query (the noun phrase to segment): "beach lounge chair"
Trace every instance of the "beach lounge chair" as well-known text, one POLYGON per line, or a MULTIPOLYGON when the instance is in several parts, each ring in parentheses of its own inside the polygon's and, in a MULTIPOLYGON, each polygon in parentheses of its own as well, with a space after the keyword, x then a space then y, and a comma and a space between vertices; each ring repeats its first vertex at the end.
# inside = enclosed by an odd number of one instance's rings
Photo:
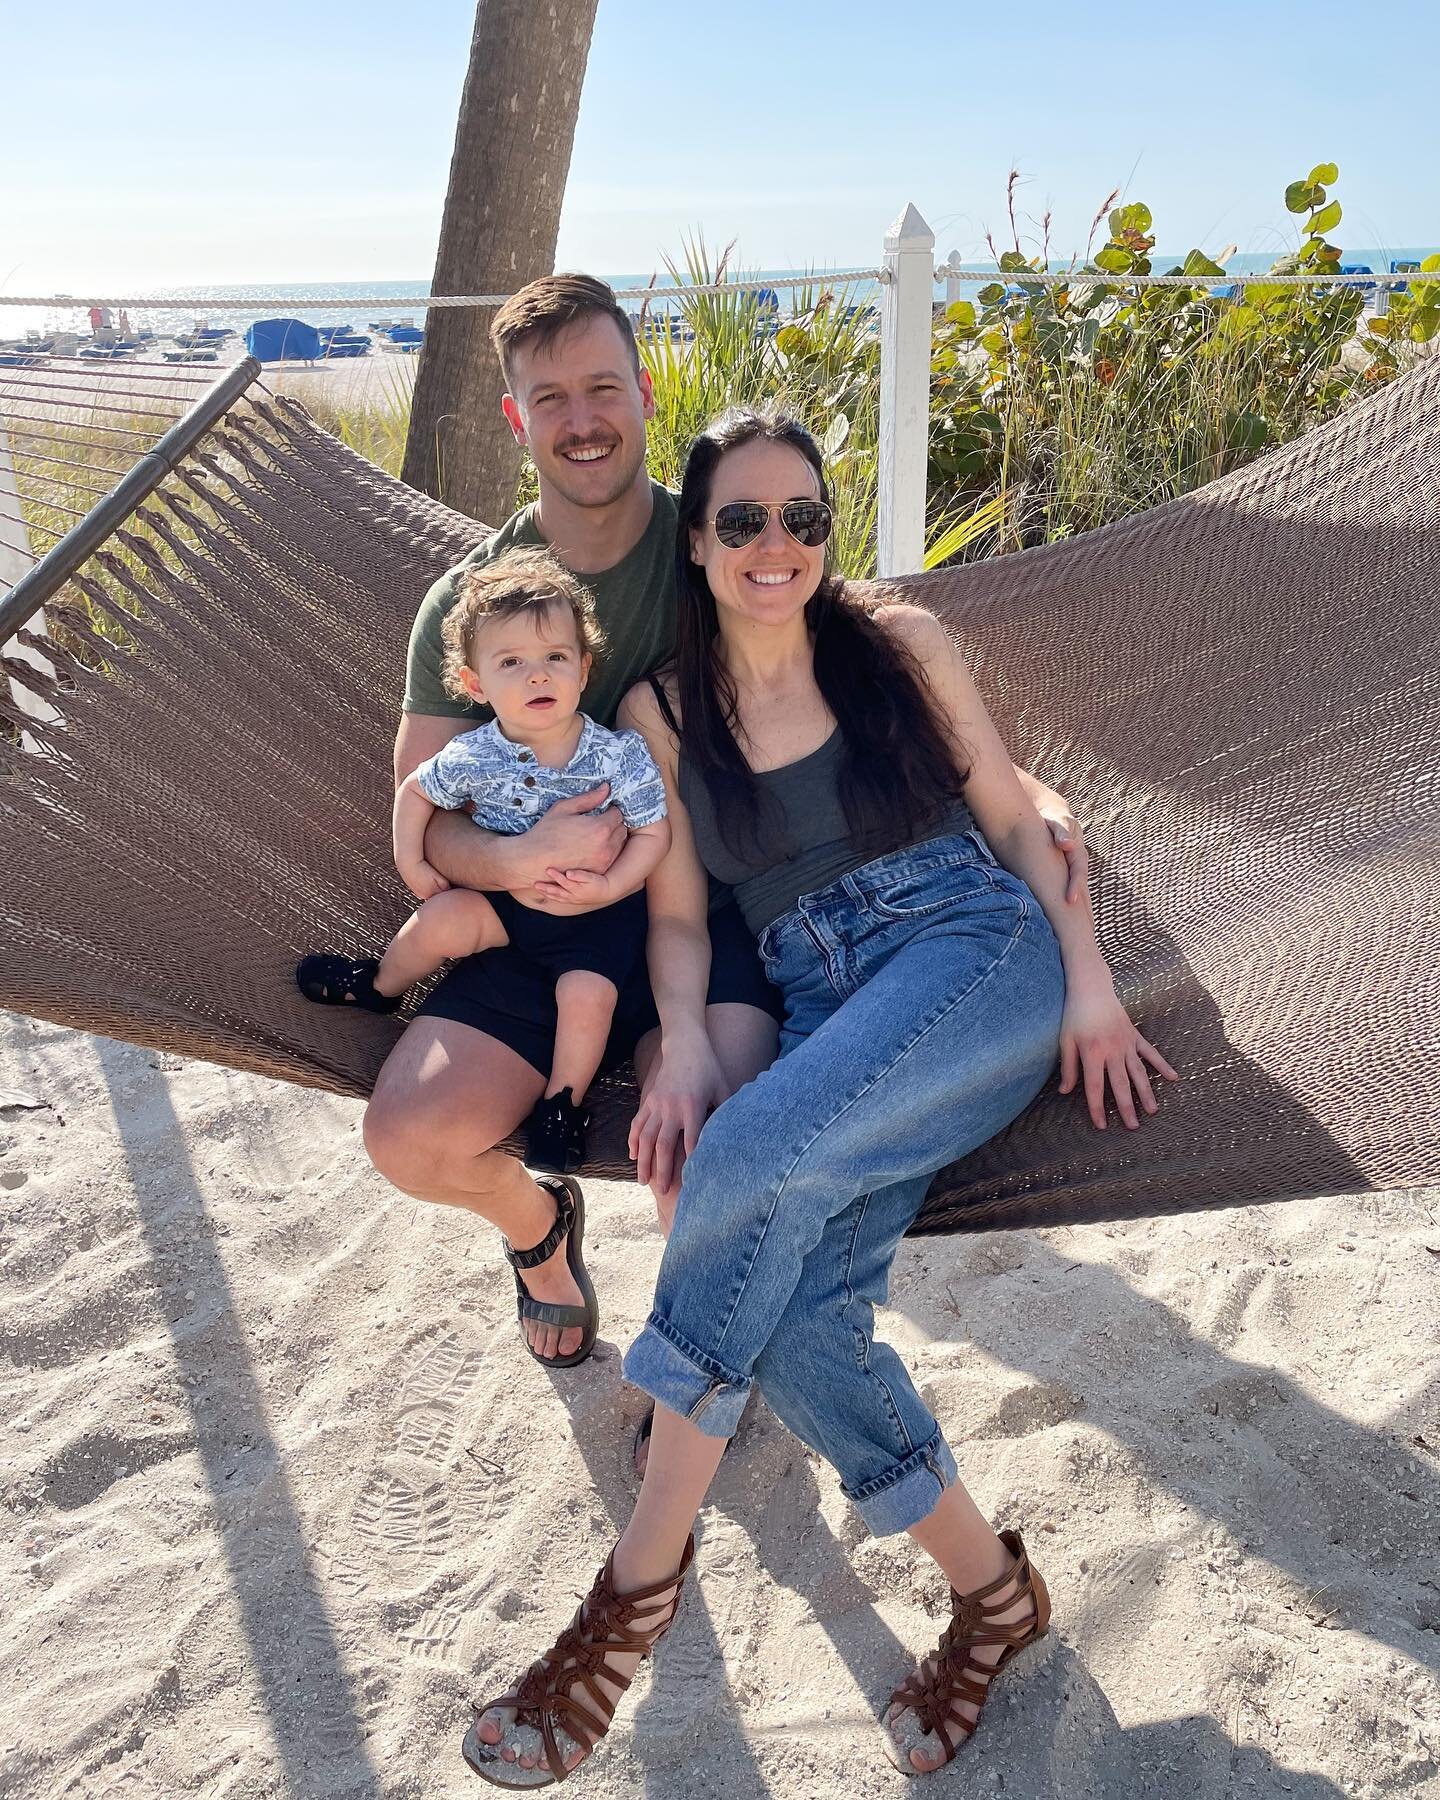
MULTIPOLYGON (((998 1139, 937 1176, 916 1230, 1051 1224, 1440 1181, 1440 833, 1434 808, 1440 687, 1431 677, 1440 575, 1440 358, 1331 422, 1204 489, 1083 537, 988 562, 904 578, 886 591, 934 609, 962 644, 1015 755, 1071 797, 1095 849, 1098 924, 1126 1004, 1184 1075, 1140 1133, 1090 1130, 1078 1102, 1049 1091, 998 1139)), ((12 657, 4 672, 61 711, 58 723, 24 721, 38 754, 0 735, 0 850, 7 918, 0 940, 0 1007, 342 1094, 366 1094, 399 1026, 369 1013, 308 1006, 291 978, 297 956, 320 945, 356 951, 386 940, 412 905, 390 861, 389 770, 400 674, 418 595, 473 547, 483 527, 397 482, 316 427, 301 406, 254 391, 231 406, 142 510, 151 535, 88 526, 87 559, 57 599, 49 577, 27 578, 0 610, 0 642, 40 600, 77 651, 31 639, 59 664, 54 682, 12 657), (98 642, 82 601, 124 626, 131 649, 98 642)), ((622 1176, 634 1085, 620 1073, 596 1090, 593 1171, 622 1176)))
POLYGON ((263 363, 285 361, 315 361, 322 353, 321 336, 316 328, 297 319, 278 318, 258 321, 247 330, 245 338, 247 353, 263 363))

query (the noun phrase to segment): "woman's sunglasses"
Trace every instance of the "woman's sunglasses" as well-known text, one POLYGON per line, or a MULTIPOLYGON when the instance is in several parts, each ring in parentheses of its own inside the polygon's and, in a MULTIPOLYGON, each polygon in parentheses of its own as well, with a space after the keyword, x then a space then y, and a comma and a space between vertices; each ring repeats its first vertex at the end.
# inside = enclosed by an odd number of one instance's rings
POLYGON ((723 505, 709 522, 713 524, 718 541, 725 547, 736 549, 749 545, 764 533, 771 513, 778 512, 785 531, 801 546, 812 549, 824 545, 831 533, 833 518, 830 506, 822 501, 796 499, 781 503, 738 501, 723 505))

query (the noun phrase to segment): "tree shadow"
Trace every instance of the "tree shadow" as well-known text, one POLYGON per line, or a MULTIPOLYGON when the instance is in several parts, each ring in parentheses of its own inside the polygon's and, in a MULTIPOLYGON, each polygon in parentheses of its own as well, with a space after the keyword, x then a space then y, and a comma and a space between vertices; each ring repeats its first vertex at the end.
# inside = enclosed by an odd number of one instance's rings
POLYGON ((166 1313, 180 1387, 189 1404, 194 1440, 215 1512, 216 1527, 250 1654, 249 1659, 291 1792, 302 1796, 323 1790, 355 1800, 379 1800, 385 1789, 367 1748, 365 1725, 354 1704, 343 1659, 306 1546, 305 1533, 277 1443, 268 1425, 263 1395, 214 1236, 214 1226, 185 1148, 185 1136, 163 1082, 146 1082, 146 1117, 130 1104, 130 1076, 144 1059, 124 1045, 102 1038, 95 1041, 137 1202, 141 1234, 155 1267, 169 1271, 202 1301, 192 1310, 166 1313), (224 1399, 208 1403, 219 1388, 224 1399))
MULTIPOLYGON (((1117 1442, 1136 1477, 1230 1530, 1297 1585, 1297 1602, 1323 1591, 1323 1615, 1419 1661, 1434 1660, 1424 1634, 1440 1630, 1440 1597, 1426 1583, 1433 1557, 1433 1520, 1440 1511, 1440 1479, 1430 1462, 1320 1403, 1279 1369, 1226 1356, 1163 1303, 1138 1294, 1111 1268, 1066 1259, 1045 1241, 990 1239, 1003 1247, 986 1275, 985 1240, 974 1240, 969 1280, 962 1266, 946 1295, 932 1278, 913 1279, 910 1264, 933 1255, 936 1245, 921 1240, 902 1249, 889 1302, 939 1343, 958 1336, 1029 1380, 971 1432, 972 1439, 1014 1439, 1075 1416, 1095 1426, 1117 1442), (1135 1419, 1164 1423, 1154 1435, 1131 1428, 1135 1419), (1227 1471, 1225 1490, 1217 1501, 1215 1468, 1227 1471), (1336 1557, 1352 1566, 1338 1579, 1336 1557)), ((1237 1329, 1240 1310, 1268 1271, 1257 1266, 1232 1305, 1237 1329)))

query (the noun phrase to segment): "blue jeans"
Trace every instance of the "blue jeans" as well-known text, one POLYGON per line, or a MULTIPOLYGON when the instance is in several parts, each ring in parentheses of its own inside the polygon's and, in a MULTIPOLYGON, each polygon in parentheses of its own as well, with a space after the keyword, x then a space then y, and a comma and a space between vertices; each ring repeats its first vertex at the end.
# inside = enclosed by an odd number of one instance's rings
POLYGON ((847 1495, 876 1535, 901 1531, 927 1516, 957 1472, 949 1448, 894 1350, 873 1340, 873 1307, 886 1299, 891 1263, 936 1170, 982 1144, 1014 1119, 1043 1086, 1056 1061, 1064 984, 1058 944, 1031 890, 998 867, 978 832, 938 838, 880 858, 801 900, 760 934, 760 953, 787 1006, 777 1063, 715 1111, 688 1162, 649 1320, 624 1359, 625 1377, 708 1434, 728 1438, 737 1427, 753 1383, 787 1427, 836 1467, 847 1495))

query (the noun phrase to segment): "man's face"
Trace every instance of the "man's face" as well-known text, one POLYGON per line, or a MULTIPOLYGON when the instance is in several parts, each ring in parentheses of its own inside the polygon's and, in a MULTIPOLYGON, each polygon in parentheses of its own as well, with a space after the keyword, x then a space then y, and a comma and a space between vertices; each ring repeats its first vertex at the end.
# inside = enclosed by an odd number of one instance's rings
POLYGON ((546 346, 523 346, 512 356, 511 393, 504 398, 504 411, 518 442, 530 448, 541 486, 542 508, 547 485, 573 506, 606 507, 622 497, 640 478, 645 458, 645 422, 654 412, 649 373, 635 370, 629 346, 614 320, 598 315, 581 319, 546 346))

